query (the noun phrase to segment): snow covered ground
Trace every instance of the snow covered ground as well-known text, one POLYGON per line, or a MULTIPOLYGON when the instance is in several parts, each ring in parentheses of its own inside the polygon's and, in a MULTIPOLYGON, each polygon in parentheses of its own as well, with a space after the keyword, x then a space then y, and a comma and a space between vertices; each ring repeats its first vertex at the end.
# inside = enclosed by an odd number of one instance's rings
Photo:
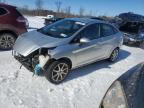
MULTIPOLYGON (((107 89, 112 83, 114 81, 121 75, 134 66, 143 61, 144 61, 144 50, 137 48, 123 46, 120 54, 119 58, 116 63, 110 63, 107 61, 103 61, 92 64, 72 71, 65 82, 59 85, 54 85, 49 82, 45 79, 45 77, 32 76, 33 74, 23 67, 22 68, 21 70, 19 69, 20 65, 12 56, 10 51, 1 51, 0 54, 0 108, 98 108, 102 99, 102 98, 107 90, 107 89)), ((33 28, 39 28, 43 26, 43 19, 40 18, 42 17, 27 17, 30 23, 30 27, 33 28)))
POLYGON ((25 16, 28 20, 29 22, 29 31, 39 28, 43 27, 44 25, 44 17, 36 16, 37 17, 25 16))

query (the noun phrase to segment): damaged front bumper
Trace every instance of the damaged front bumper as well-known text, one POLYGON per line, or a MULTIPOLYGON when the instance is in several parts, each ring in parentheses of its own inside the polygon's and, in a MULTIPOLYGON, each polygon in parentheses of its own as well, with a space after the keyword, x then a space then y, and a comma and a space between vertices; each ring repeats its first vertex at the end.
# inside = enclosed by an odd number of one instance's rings
POLYGON ((44 68, 44 67, 49 60, 50 58, 50 56, 46 55, 47 56, 41 55, 36 55, 25 57, 19 54, 14 51, 13 50, 13 54, 14 58, 22 64, 22 66, 26 67, 27 69, 37 75, 39 75, 43 72, 44 68))
POLYGON ((26 67, 29 71, 34 72, 34 66, 32 64, 32 60, 30 58, 22 56, 23 55, 15 55, 14 53, 13 57, 14 55, 14 58, 22 64, 22 66, 26 67))

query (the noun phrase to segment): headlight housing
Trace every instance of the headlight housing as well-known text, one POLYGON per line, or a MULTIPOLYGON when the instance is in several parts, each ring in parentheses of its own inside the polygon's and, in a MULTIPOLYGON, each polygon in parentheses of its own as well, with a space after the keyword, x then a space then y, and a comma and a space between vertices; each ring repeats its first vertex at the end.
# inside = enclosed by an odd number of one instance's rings
POLYGON ((102 108, 128 108, 127 102, 126 101, 124 92, 120 82, 118 81, 116 81, 110 88, 105 96, 105 97, 102 103, 102 108))

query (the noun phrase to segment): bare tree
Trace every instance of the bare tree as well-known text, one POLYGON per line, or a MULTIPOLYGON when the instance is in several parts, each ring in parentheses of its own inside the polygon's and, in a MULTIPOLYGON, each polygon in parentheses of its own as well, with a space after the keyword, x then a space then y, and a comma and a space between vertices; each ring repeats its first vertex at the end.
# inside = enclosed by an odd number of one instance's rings
POLYGON ((93 13, 91 9, 87 14, 84 15, 88 17, 93 17, 93 13))
POLYGON ((69 15, 71 14, 71 6, 69 6, 65 8, 65 13, 69 15))
POLYGON ((57 10, 58 14, 61 10, 62 1, 58 0, 55 2, 55 3, 57 10))
POLYGON ((38 10, 42 10, 43 4, 43 0, 36 0, 35 5, 36 3, 36 7, 38 10))
POLYGON ((81 7, 80 6, 79 12, 79 16, 84 16, 85 9, 81 7))
POLYGON ((29 9, 28 5, 24 5, 23 8, 25 10, 29 10, 29 9))
POLYGON ((92 9, 91 11, 90 9, 89 14, 90 17, 93 16, 92 9))

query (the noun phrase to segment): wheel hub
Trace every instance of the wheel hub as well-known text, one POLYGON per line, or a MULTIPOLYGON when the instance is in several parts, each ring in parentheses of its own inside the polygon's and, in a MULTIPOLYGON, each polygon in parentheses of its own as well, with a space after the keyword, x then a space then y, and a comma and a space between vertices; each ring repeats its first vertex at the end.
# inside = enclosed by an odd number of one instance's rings
POLYGON ((64 79, 68 73, 68 65, 64 63, 61 63, 56 66, 55 67, 53 70, 52 75, 52 79, 55 81, 60 81, 64 79))
POLYGON ((3 48, 10 48, 14 45, 15 39, 11 36, 7 34, 5 34, 1 36, 0 39, 0 46, 3 48))
POLYGON ((112 59, 113 61, 117 58, 118 54, 118 50, 114 50, 114 52, 112 54, 112 59))

